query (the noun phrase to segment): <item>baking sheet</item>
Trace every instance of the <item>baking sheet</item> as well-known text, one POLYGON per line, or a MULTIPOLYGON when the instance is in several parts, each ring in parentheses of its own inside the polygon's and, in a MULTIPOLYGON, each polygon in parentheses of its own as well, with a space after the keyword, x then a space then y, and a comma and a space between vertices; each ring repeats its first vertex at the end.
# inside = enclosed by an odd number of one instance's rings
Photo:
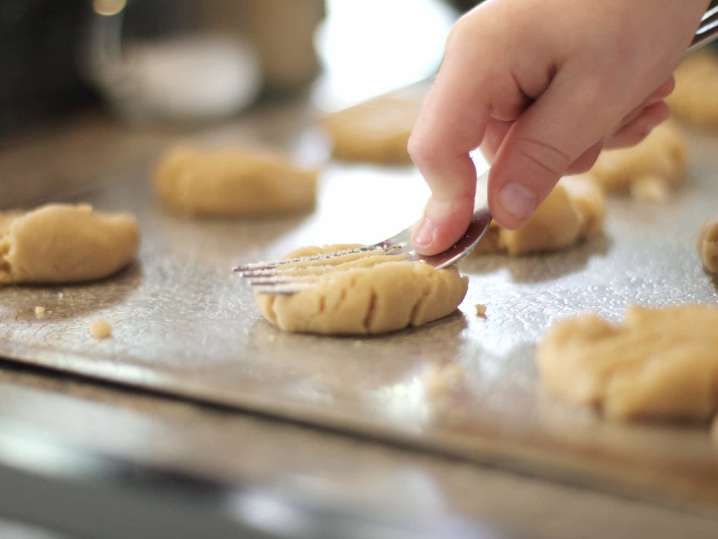
MULTIPOLYGON (((431 449, 441 453, 570 482, 710 512, 718 510, 718 455, 708 435, 708 426, 617 425, 600 420, 587 410, 574 410, 540 393, 533 361, 534 343, 555 319, 590 310, 617 320, 629 304, 667 305, 687 302, 716 303, 717 285, 702 271, 693 245, 700 222, 718 211, 718 139, 691 135, 691 182, 665 205, 640 204, 625 200, 610 201, 606 236, 559 254, 512 259, 502 256, 475 257, 461 266, 472 282, 460 313, 423 328, 375 338, 332 338, 280 333, 260 319, 249 291, 229 270, 236 263, 277 257, 298 246, 336 242, 371 242, 401 229, 416 217, 428 192, 413 169, 330 164, 323 173, 319 205, 313 213, 276 219, 244 221, 191 221, 170 215, 153 201, 148 185, 148 163, 136 162, 78 198, 106 210, 128 210, 137 214, 144 235, 139 263, 108 281, 68 287, 10 287, 0 290, 0 355, 14 360, 284 417, 431 449), (455 365, 462 367, 464 380, 438 397, 430 395, 426 382, 433 374, 455 365), (87 326, 95 318, 105 318, 113 325, 113 339, 93 341, 87 326), (487 304, 487 319, 474 316, 475 303, 487 304), (48 316, 37 321, 33 309, 44 305, 48 316)), ((317 133, 306 127, 306 110, 289 108, 204 135, 201 142, 254 141, 283 146, 303 160, 318 160, 326 149, 317 133)), ((12 206, 12 193, 6 193, 2 204, 12 206)))

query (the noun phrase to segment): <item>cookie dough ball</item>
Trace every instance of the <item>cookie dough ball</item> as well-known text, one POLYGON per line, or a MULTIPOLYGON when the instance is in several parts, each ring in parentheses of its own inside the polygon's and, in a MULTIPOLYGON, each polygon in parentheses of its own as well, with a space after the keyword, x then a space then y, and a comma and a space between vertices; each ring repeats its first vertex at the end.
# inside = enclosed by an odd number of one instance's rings
MULTIPOLYGON (((364 255, 338 258, 320 268, 314 267, 318 272, 315 285, 292 295, 276 295, 256 294, 256 301, 265 319, 284 331, 336 335, 380 334, 422 325, 453 313, 466 294, 468 281, 453 268, 438 270, 422 262, 413 262, 386 255, 364 255)), ((348 247, 335 245, 321 248, 316 247, 306 248, 290 253, 289 257, 303 256, 334 252, 348 247)), ((304 270, 313 270, 307 265, 304 270)))
POLYGON ((407 164, 411 162, 406 148, 410 134, 419 111, 420 99, 416 97, 384 96, 329 115, 323 120, 323 125, 331 140, 333 148, 332 153, 335 158, 350 161, 359 161, 383 164, 407 164))
POLYGON ((556 251, 575 245, 588 238, 597 235, 602 231, 604 214, 604 198, 600 189, 591 181, 582 177, 563 178, 540 206, 528 222, 521 228, 515 230, 501 229, 494 222, 475 252, 482 254, 505 252, 512 256, 518 256, 531 253, 556 251))
POLYGON ((576 404, 597 406, 608 417, 624 420, 638 418, 669 418, 706 419, 712 417, 718 407, 718 309, 701 304, 657 309, 633 307, 628 310, 623 324, 614 325, 592 314, 580 316, 557 323, 548 333, 538 347, 537 360, 542 384, 552 393, 565 400, 576 404))
POLYGON ((702 227, 699 236, 697 246, 699 255, 706 271, 714 274, 718 273, 718 218, 707 221, 702 227))
POLYGON ((0 284, 27 283, 66 283, 93 280, 109 276, 125 266, 138 255, 139 233, 137 222, 132 215, 120 213, 115 214, 96 212, 88 205, 49 204, 28 212, 0 212, 0 284))
POLYGON ((607 192, 624 193, 631 193, 635 198, 659 201, 665 198, 668 192, 684 182, 686 169, 686 146, 682 132, 672 124, 666 123, 655 128, 644 140, 634 147, 603 151, 588 175, 607 192))
POLYGON ((169 208, 179 213, 196 216, 235 217, 270 215, 303 210, 313 207, 315 200, 318 171, 297 167, 282 157, 263 150, 237 149, 195 149, 187 147, 179 147, 169 151, 159 162, 154 175, 154 189, 161 201, 169 208))
POLYGON ((675 73, 676 87, 673 93, 667 100, 675 116, 691 125, 702 128, 714 128, 718 127, 718 74, 718 55, 710 52, 701 52, 690 56, 684 60, 675 73))

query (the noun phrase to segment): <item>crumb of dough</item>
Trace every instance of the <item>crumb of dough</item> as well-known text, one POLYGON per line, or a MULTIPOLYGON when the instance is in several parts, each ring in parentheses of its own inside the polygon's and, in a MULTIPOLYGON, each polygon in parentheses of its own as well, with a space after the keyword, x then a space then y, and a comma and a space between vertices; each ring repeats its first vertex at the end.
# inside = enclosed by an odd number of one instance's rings
POLYGON ((718 218, 705 222, 700 231, 697 244, 698 252, 704 267, 709 273, 718 273, 718 218))
POLYGON ((686 144, 682 131, 670 121, 657 127, 642 141, 634 147, 603 151, 587 175, 607 192, 616 193, 629 193, 639 196, 663 191, 670 192, 686 181, 686 144), (634 189, 635 184, 645 184, 634 189))
POLYGON ((45 307, 43 306, 35 306, 34 310, 34 314, 36 319, 42 319, 45 317, 46 311, 45 307))
POLYGON ((692 54, 685 59, 675 72, 676 87, 673 92, 667 99, 668 104, 676 117, 690 125, 701 128, 718 128, 718 101, 715 97, 718 93, 718 54, 706 51, 692 54))
POLYGON ((435 365, 426 372, 422 379, 424 387, 425 393, 431 399, 437 400, 445 397, 462 384, 464 379, 465 374, 463 366, 458 363, 453 363, 446 365, 435 365))
POLYGON ((539 207, 527 224, 516 230, 504 229, 493 223, 475 250, 475 254, 485 254, 505 252, 512 256, 519 256, 539 252, 549 252, 564 249, 575 245, 586 239, 602 234, 605 210, 603 193, 593 182, 584 177, 564 177, 539 207))
POLYGON ((16 211, 0 212, 0 285, 19 283, 63 283, 87 281, 106 277, 122 269, 137 255, 139 243, 139 229, 135 218, 131 214, 95 212, 89 205, 48 204, 28 212, 16 211))
POLYGON ((536 359, 542 385, 550 392, 560 398, 578 405, 593 405, 607 417, 620 420, 629 420, 643 418, 704 420, 712 417, 718 409, 718 308, 704 305, 686 305, 662 308, 630 307, 626 313, 623 323, 613 324, 591 313, 558 322, 549 331, 538 346, 536 359))
POLYGON ((630 190, 632 198, 640 201, 662 203, 668 199, 668 187, 665 181, 660 178, 645 177, 638 181, 631 184, 630 190))
MULTIPOLYGON (((327 260, 312 286, 291 295, 277 295, 257 294, 255 298, 260 310, 267 321, 285 331, 335 335, 380 334, 423 325, 453 313, 466 294, 468 282, 454 267, 440 270, 429 265, 405 260, 393 255, 359 253, 351 255, 344 255, 327 260)), ((287 256, 294 257, 337 252, 357 245, 333 245, 325 247, 311 247, 298 250, 287 256)))
POLYGON ((57 296, 61 301, 64 297, 64 292, 58 292, 57 296))
POLYGON ((283 156, 264 150, 244 148, 222 149, 202 149, 180 146, 170 150, 160 160, 153 175, 153 187, 158 197, 166 207, 180 214, 202 217, 235 217, 277 215, 310 209, 315 203, 318 171, 297 166, 283 156))
POLYGON ((411 162, 407 149, 408 139, 419 111, 421 100, 417 97, 389 95, 376 98, 344 110, 330 114, 321 122, 332 142, 332 153, 335 158, 350 161, 359 161, 383 164, 407 164, 411 162))
POLYGON ((476 316, 482 318, 486 318, 487 306, 484 304, 476 304, 475 307, 475 312, 476 316))
POLYGON ((89 327, 89 330, 91 334, 95 339, 100 340, 105 339, 111 337, 112 333, 112 327, 106 320, 102 319, 92 321, 89 327))

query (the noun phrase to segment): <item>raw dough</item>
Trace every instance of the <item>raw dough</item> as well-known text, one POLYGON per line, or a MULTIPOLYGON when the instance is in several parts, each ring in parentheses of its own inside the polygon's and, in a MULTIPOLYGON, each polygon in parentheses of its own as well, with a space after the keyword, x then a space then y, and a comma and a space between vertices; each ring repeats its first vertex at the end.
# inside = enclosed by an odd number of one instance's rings
POLYGON ((202 150, 185 147, 178 147, 169 151, 160 161, 154 175, 154 189, 164 204, 179 213, 200 216, 234 217, 279 214, 311 208, 315 201, 318 172, 293 165, 283 157, 263 150, 237 149, 208 149, 202 150))
MULTIPOLYGON (((292 295, 257 295, 256 300, 263 315, 271 323, 286 331, 325 334, 375 334, 395 331, 411 326, 420 326, 453 313, 466 294, 468 282, 455 268, 437 270, 424 263, 407 261, 384 255, 366 255, 359 257, 346 257, 333 261, 319 276, 315 286, 292 295)), ((321 248, 309 247, 290 253, 289 257, 301 256, 332 252, 354 246, 334 245, 321 248)))
POLYGON ((713 128, 718 127, 718 55, 710 52, 703 52, 689 56, 680 66, 675 73, 676 87, 672 95, 667 100, 676 117, 692 125, 703 128, 713 128))
POLYGON ((105 319, 99 319, 92 322, 89 327, 89 330, 91 334, 95 339, 100 340, 105 339, 111 337, 112 333, 112 327, 105 319))
POLYGON ((609 192, 625 193, 630 192, 635 198, 659 201, 664 198, 666 193, 684 182, 686 167, 686 146, 682 132, 672 124, 666 123, 657 127, 640 143, 634 147, 604 151, 587 175, 609 192))
POLYGON ((563 178, 552 192, 539 207, 528 223, 518 230, 501 229, 494 222, 480 243, 475 252, 481 254, 504 252, 514 256, 537 252, 545 252, 559 250, 572 246, 589 237, 593 237, 602 231, 604 212, 604 198, 602 192, 593 182, 582 177, 563 178))
POLYGON ((409 137, 420 107, 421 101, 416 97, 384 96, 329 115, 324 119, 323 125, 332 140, 334 158, 350 161, 360 161, 384 164, 402 164, 411 162, 406 149, 409 137))
POLYGON ((718 273, 718 218, 706 222, 702 227, 699 236, 697 246, 699 255, 705 269, 711 273, 718 273))
POLYGON ((607 417, 619 419, 631 419, 643 417, 705 419, 712 417, 718 407, 718 309, 702 304, 655 309, 632 307, 627 311, 623 325, 614 325, 593 314, 584 315, 557 323, 547 334, 538 347, 537 361, 542 383, 549 391, 566 400, 579 404, 599 406, 607 417))
POLYGON ((102 278, 112 274, 128 264, 138 254, 139 232, 135 218, 131 214, 94 212, 89 205, 48 204, 29 212, 12 211, 0 213, 0 284, 23 283, 60 283, 84 281, 102 278))

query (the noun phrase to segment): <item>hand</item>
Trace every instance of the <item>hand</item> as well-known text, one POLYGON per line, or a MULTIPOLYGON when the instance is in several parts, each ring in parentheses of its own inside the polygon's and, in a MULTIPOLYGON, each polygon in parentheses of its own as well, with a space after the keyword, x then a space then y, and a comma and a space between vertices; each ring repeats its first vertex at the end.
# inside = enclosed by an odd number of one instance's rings
POLYGON ((603 147, 635 145, 670 114, 663 100, 673 89, 672 73, 688 47, 709 2, 701 0, 488 0, 461 18, 451 32, 441 68, 426 99, 409 140, 408 151, 433 191, 423 218, 414 229, 413 241, 419 253, 434 254, 447 248, 465 232, 473 211, 476 171, 468 153, 479 146, 493 163, 489 181, 489 204, 495 220, 504 227, 515 228, 524 224, 562 175, 589 170, 603 147))

